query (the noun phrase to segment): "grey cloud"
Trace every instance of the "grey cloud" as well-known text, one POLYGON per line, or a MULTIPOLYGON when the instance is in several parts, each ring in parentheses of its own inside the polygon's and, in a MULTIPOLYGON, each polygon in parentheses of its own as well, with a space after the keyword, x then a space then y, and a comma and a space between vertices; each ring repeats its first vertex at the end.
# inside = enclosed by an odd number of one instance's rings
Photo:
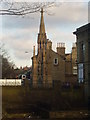
POLYGON ((37 25, 37 22, 39 17, 38 16, 37 18, 38 14, 34 15, 33 13, 33 17, 32 19, 32 14, 30 15, 31 17, 26 17, 22 18, 24 17, 21 17, 17 16, 19 17, 13 16, 3 16, 2 23, 3 23, 3 27, 5 27, 7 29, 20 29, 29 28, 37 25))
MULTIPOLYGON (((55 7, 47 9, 48 13, 49 13, 50 10, 53 14, 54 13, 56 14, 53 16, 48 16, 45 12, 44 14, 45 22, 50 25, 57 25, 58 27, 58 24, 68 24, 66 23, 71 24, 76 23, 80 22, 79 23, 84 21, 85 23, 88 19, 88 4, 86 3, 76 3, 78 2, 74 3, 76 2, 72 3, 71 2, 69 3, 66 2, 62 3, 59 7, 55 7)), ((23 18, 21 17, 16 17, 10 16, 12 17, 8 16, 10 17, 3 17, 3 27, 5 27, 7 29, 17 29, 15 28, 19 29, 23 29, 28 28, 37 27, 39 26, 40 18, 40 13, 36 13, 34 14, 30 14, 30 15, 28 18, 27 16, 23 18)))
POLYGON ((85 23, 88 19, 88 4, 86 3, 62 3, 60 6, 54 9, 55 8, 52 8, 52 12, 56 13, 54 14, 56 15, 52 16, 52 21, 51 19, 50 21, 51 17, 48 16, 47 18, 49 22, 50 24, 50 22, 56 25, 55 23, 62 24, 68 24, 66 23, 71 24, 76 24, 84 21, 85 23))

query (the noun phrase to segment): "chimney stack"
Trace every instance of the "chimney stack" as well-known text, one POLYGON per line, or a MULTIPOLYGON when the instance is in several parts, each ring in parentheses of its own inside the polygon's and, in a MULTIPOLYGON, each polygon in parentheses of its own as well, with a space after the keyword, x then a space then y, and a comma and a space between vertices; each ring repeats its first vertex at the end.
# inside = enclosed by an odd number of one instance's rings
POLYGON ((57 53, 62 56, 65 56, 65 43, 57 43, 57 53))
POLYGON ((48 39, 47 45, 47 49, 52 49, 52 42, 48 39))

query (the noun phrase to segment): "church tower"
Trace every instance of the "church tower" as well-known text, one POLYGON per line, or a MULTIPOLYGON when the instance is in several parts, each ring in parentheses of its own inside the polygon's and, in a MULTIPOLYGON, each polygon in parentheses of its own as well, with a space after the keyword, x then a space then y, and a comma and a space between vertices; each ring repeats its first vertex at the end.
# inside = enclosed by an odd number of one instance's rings
POLYGON ((45 28, 43 14, 43 9, 42 7, 41 12, 40 27, 39 29, 38 38, 37 42, 38 46, 37 56, 35 56, 35 46, 34 49, 33 54, 34 52, 33 56, 32 60, 33 58, 32 62, 33 60, 32 66, 33 64, 32 68, 33 66, 32 74, 33 84, 37 84, 39 86, 40 85, 44 85, 45 82, 46 84, 46 56, 47 44, 47 40, 48 42, 47 37, 45 32, 45 28))
POLYGON ((37 44, 38 42, 38 83, 40 84, 44 84, 46 80, 46 56, 47 42, 47 37, 45 32, 45 28, 43 14, 43 7, 41 10, 41 14, 40 27, 38 37, 37 44))

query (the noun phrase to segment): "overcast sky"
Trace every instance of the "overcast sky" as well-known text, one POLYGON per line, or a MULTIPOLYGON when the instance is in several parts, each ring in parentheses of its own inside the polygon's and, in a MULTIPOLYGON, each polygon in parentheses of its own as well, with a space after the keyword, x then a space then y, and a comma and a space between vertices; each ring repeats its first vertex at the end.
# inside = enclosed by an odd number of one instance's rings
MULTIPOLYGON (((32 65, 32 61, 31 59, 33 51, 33 47, 34 45, 37 47, 37 38, 39 30, 40 20, 40 13, 38 12, 39 13, 30 14, 29 16, 25 16, 24 18, 17 16, 19 17, 11 16, 3 16, 2 19, 2 34, 0 31, 0 42, 2 39, 2 43, 5 43, 5 46, 12 60, 18 67, 23 66, 30 66, 32 65), (25 51, 29 51, 28 52, 26 55, 25 51)), ((58 3, 58 7, 54 7, 52 8, 46 9, 47 12, 52 14, 53 15, 48 15, 45 11, 44 15, 45 31, 46 29, 47 38, 51 40, 53 45, 53 50, 55 50, 56 52, 57 43, 62 42, 64 42, 66 46, 66 53, 69 52, 71 52, 72 42, 73 44, 76 40, 75 34, 74 36, 73 33, 76 29, 77 28, 88 23, 88 4, 87 0, 82 0, 79 2, 75 2, 77 1, 72 2, 68 2, 58 3)), ((1 15, 0 17, 0 23, 1 21, 1 15)), ((36 49, 36 55, 37 53, 37 48, 36 49)))

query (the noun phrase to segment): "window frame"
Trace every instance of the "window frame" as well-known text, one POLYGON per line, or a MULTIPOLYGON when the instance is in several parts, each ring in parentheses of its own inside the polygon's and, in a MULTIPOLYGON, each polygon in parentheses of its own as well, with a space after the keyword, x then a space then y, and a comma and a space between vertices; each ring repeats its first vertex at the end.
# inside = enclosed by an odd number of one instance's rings
POLYGON ((54 58, 54 65, 58 65, 58 58, 54 58), (57 61, 57 62, 56 63, 56 61, 57 61))

